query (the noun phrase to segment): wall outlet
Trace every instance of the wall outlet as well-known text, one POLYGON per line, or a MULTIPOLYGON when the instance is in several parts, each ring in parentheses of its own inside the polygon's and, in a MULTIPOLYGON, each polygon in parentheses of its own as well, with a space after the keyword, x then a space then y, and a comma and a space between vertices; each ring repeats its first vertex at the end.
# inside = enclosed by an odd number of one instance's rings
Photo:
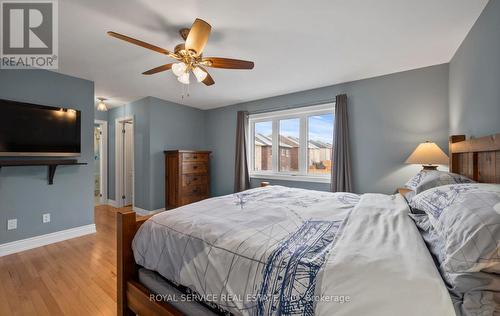
POLYGON ((9 219, 7 222, 7 230, 13 230, 17 229, 17 219, 9 219))
POLYGON ((43 223, 47 223, 51 221, 51 217, 50 213, 46 213, 42 215, 42 221, 43 223))

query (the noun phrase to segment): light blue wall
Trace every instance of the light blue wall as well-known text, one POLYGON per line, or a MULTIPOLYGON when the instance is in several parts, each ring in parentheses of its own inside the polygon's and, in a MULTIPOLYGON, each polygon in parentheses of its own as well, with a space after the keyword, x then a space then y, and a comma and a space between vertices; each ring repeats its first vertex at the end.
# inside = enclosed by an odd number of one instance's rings
POLYGON ((109 198, 116 200, 115 187, 115 120, 120 117, 133 116, 135 123, 134 127, 135 191, 135 206, 148 210, 155 210, 164 207, 165 178, 163 150, 172 149, 204 149, 205 137, 205 113, 200 110, 152 97, 147 97, 121 107, 111 109, 108 115, 109 137, 109 198))
MULTIPOLYGON (((420 166, 406 166, 402 163, 419 143, 428 139, 436 141, 443 150, 447 150, 448 126, 448 64, 443 64, 379 77, 274 97, 215 109, 207 111, 206 133, 208 148, 213 151, 212 168, 212 194, 217 196, 233 192, 236 115, 237 110, 258 111, 301 106, 327 100, 334 100, 336 94, 347 93, 349 100, 350 141, 352 148, 354 187, 356 192, 372 192, 391 193, 419 170, 420 166)), ((323 190, 329 190, 329 184, 270 181, 271 183, 323 190)), ((251 182, 255 187, 261 180, 255 180, 251 182)))
POLYGON ((456 53, 450 63, 449 87, 450 99, 450 130, 452 134, 464 134, 477 137, 491 134, 500 133, 500 0, 490 0, 477 21, 456 53))
POLYGON ((149 106, 150 110, 150 178, 151 180, 150 187, 153 188, 150 192, 150 206, 147 210, 153 210, 165 207, 165 178, 164 155, 165 150, 180 149, 205 150, 205 115, 204 111, 151 97, 149 106))
POLYGON ((95 109, 95 119, 98 120, 107 121, 108 119, 108 112, 104 112, 98 111, 95 109))
POLYGON ((43 70, 0 70, 0 98, 39 104, 72 108, 82 111, 81 156, 78 161, 90 163, 86 166, 62 166, 57 169, 53 185, 47 185, 47 167, 13 167, 3 168, 0 172, 0 244, 12 241, 49 233, 93 223, 94 219, 93 204, 93 154, 94 86, 93 82, 43 70), (7 219, 18 218, 18 230, 6 231, 6 225, 7 219), (51 213, 51 223, 42 224, 42 214, 47 212, 51 213))

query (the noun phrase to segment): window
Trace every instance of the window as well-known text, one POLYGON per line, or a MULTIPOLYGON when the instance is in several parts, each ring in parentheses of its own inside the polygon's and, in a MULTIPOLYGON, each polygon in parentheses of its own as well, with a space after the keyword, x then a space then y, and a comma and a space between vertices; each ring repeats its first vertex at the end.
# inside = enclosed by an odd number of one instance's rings
POLYGON ((302 108, 249 115, 249 151, 251 164, 249 168, 251 177, 258 178, 295 180, 300 181, 330 182, 333 131, 334 117, 334 104, 317 105, 302 108))

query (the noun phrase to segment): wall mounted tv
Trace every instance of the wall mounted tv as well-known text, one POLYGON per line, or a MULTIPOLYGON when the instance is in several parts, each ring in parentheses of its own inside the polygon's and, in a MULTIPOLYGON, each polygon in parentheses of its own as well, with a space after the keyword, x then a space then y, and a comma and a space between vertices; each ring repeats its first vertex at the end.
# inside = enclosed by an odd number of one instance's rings
POLYGON ((49 156, 56 157, 79 156, 81 145, 81 112, 71 109, 45 106, 0 99, 0 156, 49 156))

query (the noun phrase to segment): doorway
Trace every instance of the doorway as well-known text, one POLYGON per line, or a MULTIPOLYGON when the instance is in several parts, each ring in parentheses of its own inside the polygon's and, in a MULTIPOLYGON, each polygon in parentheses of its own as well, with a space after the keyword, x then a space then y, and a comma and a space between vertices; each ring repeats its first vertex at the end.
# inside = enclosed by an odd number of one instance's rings
POLYGON ((94 204, 96 205, 107 204, 107 141, 108 139, 107 122, 102 120, 95 120, 94 125, 94 204))
POLYGON ((116 178, 115 186, 116 190, 116 200, 118 207, 133 206, 134 204, 134 176, 135 172, 134 167, 134 121, 132 117, 126 117, 122 118, 116 119, 115 124, 116 131, 115 135, 116 149, 116 162, 115 166, 116 178))

